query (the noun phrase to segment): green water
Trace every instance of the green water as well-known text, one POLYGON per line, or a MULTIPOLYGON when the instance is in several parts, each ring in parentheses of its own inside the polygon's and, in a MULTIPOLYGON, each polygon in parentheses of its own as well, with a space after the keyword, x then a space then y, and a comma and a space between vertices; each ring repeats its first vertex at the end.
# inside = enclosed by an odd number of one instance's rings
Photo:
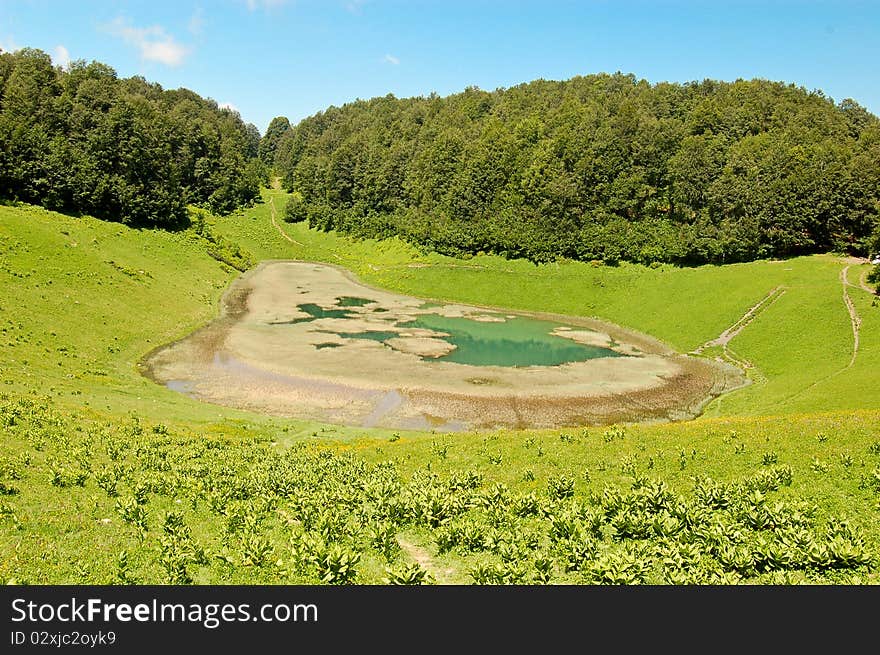
POLYGON ((514 367, 537 366, 551 366, 603 357, 619 357, 623 355, 611 349, 577 343, 572 340, 550 334, 559 324, 541 320, 522 317, 507 319, 503 322, 483 322, 470 319, 426 314, 412 322, 406 323, 406 327, 418 327, 444 332, 451 336, 443 338, 456 345, 456 349, 437 359, 445 361, 478 366, 503 366, 514 367))
POLYGON ((376 301, 359 297, 347 296, 343 296, 336 298, 336 305, 340 307, 359 307, 376 301))
MULTIPOLYGON (((510 367, 551 366, 603 357, 619 357, 624 355, 608 348, 582 344, 550 334, 559 324, 542 320, 523 317, 508 318, 501 322, 484 322, 462 317, 444 317, 437 314, 423 314, 416 320, 397 323, 394 327, 423 328, 449 334, 443 338, 456 346, 451 352, 430 360, 441 360, 476 366, 505 366, 510 367)), ((325 318, 352 318, 358 316, 344 307, 361 307, 375 301, 351 296, 343 296, 336 299, 336 308, 325 309, 313 303, 297 304, 298 309, 309 316, 273 324, 298 324, 325 318)), ((356 332, 337 332, 339 336, 348 339, 363 339, 382 343, 400 335, 395 331, 376 330, 356 332)), ((333 342, 316 345, 318 349, 337 347, 333 342)))
MULTIPOLYGON (((350 318, 354 316, 351 312, 344 309, 325 309, 314 303, 306 303, 297 305, 297 309, 309 315, 306 317, 297 318, 286 321, 276 321, 269 323, 274 325, 308 323, 318 319, 329 318, 350 318)), ((336 307, 360 307, 376 301, 364 298, 349 296, 344 296, 336 298, 336 307)))
POLYGON ((275 325, 305 323, 324 318, 351 318, 354 314, 343 309, 325 309, 316 304, 310 303, 306 303, 297 305, 298 309, 309 315, 306 317, 297 318, 286 321, 276 321, 269 323, 275 325))
POLYGON ((349 339, 359 339, 370 340, 379 342, 383 342, 389 339, 401 336, 397 332, 387 331, 362 331, 364 332, 342 333, 344 332, 339 333, 339 336, 349 339))

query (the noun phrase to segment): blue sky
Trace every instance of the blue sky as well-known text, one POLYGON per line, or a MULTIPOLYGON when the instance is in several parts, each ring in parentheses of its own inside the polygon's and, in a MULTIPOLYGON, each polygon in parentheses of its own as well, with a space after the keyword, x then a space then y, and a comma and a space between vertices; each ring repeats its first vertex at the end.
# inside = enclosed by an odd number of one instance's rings
POLYGON ((580 74, 622 71, 653 82, 763 77, 821 90, 834 99, 853 98, 876 114, 880 114, 880 2, 765 0, 761 2, 583 0, 579 2, 456 1, 334 0, 0 0, 0 48, 36 47, 51 53, 58 64, 70 59, 98 60, 113 66, 121 76, 141 75, 168 88, 186 87, 235 108, 262 131, 275 115, 286 115, 294 122, 332 105, 392 93, 400 97, 437 93, 445 95, 472 85, 489 90, 539 78, 564 79, 580 74))

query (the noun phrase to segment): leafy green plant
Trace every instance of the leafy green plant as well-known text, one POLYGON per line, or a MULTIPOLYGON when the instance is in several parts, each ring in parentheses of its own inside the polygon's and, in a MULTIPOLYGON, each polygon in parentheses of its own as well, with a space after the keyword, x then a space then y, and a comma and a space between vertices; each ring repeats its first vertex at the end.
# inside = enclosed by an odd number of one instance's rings
POLYGON ((116 568, 110 584, 121 585, 131 585, 139 583, 138 577, 134 576, 131 570, 128 557, 128 551, 122 550, 119 554, 116 561, 116 568))
POLYGON ((95 475, 95 479, 98 486, 107 493, 108 496, 113 497, 118 496, 118 488, 119 478, 115 470, 108 468, 104 468, 95 475))
POLYGON ((352 553, 339 544, 332 544, 315 551, 312 555, 312 560, 321 581, 327 584, 351 584, 355 579, 357 574, 356 567, 361 558, 359 553, 352 553))
POLYGON ((120 515, 124 521, 136 527, 142 532, 147 532, 147 527, 146 521, 147 517, 147 513, 143 506, 137 503, 136 498, 129 496, 116 498, 115 509, 120 515))
POLYGON ((270 541, 261 535, 255 534, 248 534, 242 541, 242 564, 246 566, 263 567, 269 563, 274 553, 274 549, 270 541))
POLYGON ((615 440, 615 439, 619 440, 625 438, 625 427, 618 425, 613 425, 603 431, 603 439, 605 443, 609 443, 615 440))
POLYGON ((824 461, 818 458, 814 458, 810 465, 811 470, 815 473, 823 474, 827 473, 829 468, 828 464, 824 461))
POLYGON ((427 585, 436 584, 436 580, 426 571, 420 567, 417 562, 400 568, 386 567, 385 570, 386 575, 384 582, 391 585, 427 585))
POLYGON ((574 479, 566 475, 562 474, 548 478, 548 495, 551 500, 561 500, 573 497, 575 492, 575 483, 574 479))
POLYGON ((533 577, 533 581, 539 584, 549 584, 554 577, 555 569, 555 563, 553 558, 548 555, 539 553, 535 557, 532 562, 534 570, 533 577))
POLYGON ((394 525, 388 521, 379 521, 371 526, 369 530, 370 540, 371 546, 381 553, 387 561, 391 561, 399 552, 400 548, 396 536, 396 531, 394 525))
POLYGON ((586 579, 596 584, 615 585, 627 585, 644 584, 650 569, 650 560, 643 551, 637 549, 620 551, 606 551, 597 555, 585 572, 586 579))

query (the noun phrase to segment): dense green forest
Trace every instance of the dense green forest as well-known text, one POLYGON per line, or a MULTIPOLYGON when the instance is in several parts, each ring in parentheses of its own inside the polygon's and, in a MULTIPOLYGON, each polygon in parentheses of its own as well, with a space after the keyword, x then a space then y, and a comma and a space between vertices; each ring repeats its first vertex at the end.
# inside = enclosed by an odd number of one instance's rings
POLYGON ((120 79, 109 65, 79 61, 62 70, 42 50, 26 49, 0 55, 0 197, 142 226, 179 227, 188 224, 188 203, 223 213, 256 200, 268 169, 275 168, 293 194, 285 215, 288 220, 369 237, 399 236, 426 249, 454 255, 490 252, 542 261, 559 258, 688 264, 728 262, 829 251, 874 255, 880 248, 880 120, 850 99, 836 104, 820 92, 766 80, 652 85, 631 75, 595 75, 558 82, 541 80, 489 93, 472 87, 455 96, 400 99, 390 96, 332 107, 293 126, 283 115, 273 119, 264 136, 236 114, 186 89, 166 90, 139 77, 120 79))
POLYGON ((560 82, 541 80, 489 93, 472 87, 457 95, 398 99, 391 95, 329 108, 285 131, 278 142, 274 162, 288 190, 295 192, 285 214, 288 221, 308 220, 310 226, 373 237, 397 235, 426 248, 453 255, 489 252, 541 261, 562 257, 584 260, 693 263, 718 263, 828 251, 865 254, 877 248, 880 219, 880 120, 850 99, 836 103, 819 92, 767 80, 654 84, 618 73, 586 76, 560 82))
POLYGON ((86 214, 139 226, 178 227, 188 223, 186 204, 200 205, 217 212, 226 212, 256 200, 264 174, 258 155, 261 134, 254 125, 245 125, 237 113, 220 109, 215 101, 203 98, 188 89, 166 90, 139 77, 119 79, 113 69, 102 63, 77 61, 64 70, 54 66, 48 54, 28 47, 15 53, 0 53, 0 197, 40 204, 54 210, 86 214))

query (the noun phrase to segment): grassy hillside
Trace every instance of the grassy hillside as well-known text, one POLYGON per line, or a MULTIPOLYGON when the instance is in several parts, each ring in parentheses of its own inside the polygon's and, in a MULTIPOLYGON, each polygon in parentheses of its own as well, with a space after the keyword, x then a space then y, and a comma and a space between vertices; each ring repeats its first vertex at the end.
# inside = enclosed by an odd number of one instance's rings
POLYGON ((40 391, 66 400, 75 395, 78 403, 116 412, 144 408, 161 398, 171 406, 180 403, 172 394, 167 394, 138 375, 134 364, 148 349, 182 336, 211 317, 214 305, 232 276, 231 270, 208 256, 202 243, 193 234, 134 229, 89 218, 74 218, 33 207, 0 207, 0 278, 2 282, 3 342, 0 351, 4 383, 8 391, 40 391))
POLYGON ((303 440, 266 426, 210 434, 129 416, 100 419, 37 402, 0 396, 0 490, 1 579, 21 583, 368 583, 425 581, 511 583, 879 583, 880 437, 877 411, 782 420, 721 419, 665 426, 438 436, 434 438, 375 436, 345 443, 325 438, 303 440))
MULTIPOLYGON (((212 316, 220 293, 237 272, 213 259, 197 234, 139 231, 87 218, 73 218, 30 207, 0 207, 0 552, 0 579, 22 582, 359 582, 412 581, 425 572, 442 582, 877 582, 880 554, 880 418, 877 377, 879 311, 867 291, 847 287, 861 324, 859 351, 851 367, 853 336, 839 275, 847 262, 824 256, 723 267, 682 269, 561 263, 541 266, 484 256, 461 260, 419 253, 401 242, 358 242, 281 223, 288 241, 272 222, 272 204, 212 220, 211 229, 246 248, 254 259, 296 257, 347 265, 367 282, 407 293, 516 308, 596 315, 652 334, 685 351, 714 339, 778 285, 786 290, 729 342, 730 356, 750 361, 753 385, 709 407, 715 417, 677 424, 482 434, 390 433, 271 418, 195 402, 142 379, 135 364, 152 348, 189 332, 212 316)), ((847 280, 856 285, 862 266, 850 266, 847 280)), ((266 190, 279 210, 285 194, 266 190)))
MULTIPOLYGON (((141 376, 136 365, 149 350, 185 335, 214 317, 221 292, 239 272, 208 255, 209 243, 192 231, 138 230, 88 217, 76 218, 30 206, 0 208, 0 389, 9 393, 48 396, 62 407, 86 407, 100 414, 121 415, 134 411, 166 421, 196 422, 200 425, 266 422, 264 417, 197 402, 155 384, 141 376)), ((311 433, 317 426, 302 421, 278 421, 294 432, 311 433)))
MULTIPOLYGON (((526 310, 599 317, 656 337, 682 352, 689 352, 719 336, 777 288, 782 293, 728 343, 734 359, 746 362, 753 385, 717 401, 707 409, 707 415, 754 415, 880 407, 880 308, 874 295, 859 287, 859 278, 870 266, 827 255, 729 265, 682 268, 625 264, 615 267, 570 261, 540 265, 483 255, 464 260, 419 252, 401 241, 358 241, 309 229, 303 224, 285 224, 279 219, 287 194, 277 190, 263 192, 269 203, 217 220, 217 230, 245 247, 258 258, 298 258, 335 263, 351 269, 368 283, 417 296, 526 310), (848 292, 860 320, 860 349, 851 367, 854 329, 843 298, 842 271, 848 266, 848 292)), ((709 349, 707 355, 721 354, 709 349)))

